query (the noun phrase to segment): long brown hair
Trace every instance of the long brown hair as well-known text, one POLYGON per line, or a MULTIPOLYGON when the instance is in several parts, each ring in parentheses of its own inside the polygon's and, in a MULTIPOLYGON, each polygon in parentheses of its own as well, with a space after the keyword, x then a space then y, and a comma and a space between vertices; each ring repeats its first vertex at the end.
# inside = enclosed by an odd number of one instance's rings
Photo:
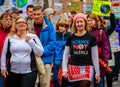
POLYGON ((91 13, 87 15, 87 18, 91 18, 91 19, 95 20, 96 23, 94 27, 95 27, 99 28, 104 29, 105 25, 105 20, 101 18, 101 17, 96 15, 96 14, 91 13))
POLYGON ((96 21, 95 27, 98 27, 99 25, 99 23, 100 21, 98 16, 92 13, 91 13, 87 15, 87 18, 90 18, 96 21))

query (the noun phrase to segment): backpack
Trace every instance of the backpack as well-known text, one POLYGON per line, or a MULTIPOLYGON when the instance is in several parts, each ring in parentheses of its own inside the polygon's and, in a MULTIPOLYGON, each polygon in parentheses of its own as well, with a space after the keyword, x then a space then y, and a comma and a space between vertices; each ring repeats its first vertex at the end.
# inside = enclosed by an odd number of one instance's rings
MULTIPOLYGON (((112 69, 108 66, 103 66, 105 65, 104 61, 100 58, 99 57, 99 62, 102 66, 103 67, 104 67, 107 72, 112 72, 112 69)), ((104 30, 100 30, 99 35, 100 40, 100 44, 102 44, 102 31, 104 30)), ((102 47, 98 47, 98 52, 101 53, 102 49, 102 47)), ((110 59, 111 57, 111 52, 110 54, 110 59)))
MULTIPOLYGON (((100 43, 101 45, 102 43, 102 30, 103 32, 102 28, 99 33, 100 43)), ((98 52, 101 53, 102 49, 101 47, 98 47, 98 52)), ((110 53, 110 58, 108 59, 112 59, 112 54, 111 56, 112 53, 110 53)), ((110 51, 111 52, 111 48, 110 51)), ((109 45, 110 47, 110 44, 109 45)))

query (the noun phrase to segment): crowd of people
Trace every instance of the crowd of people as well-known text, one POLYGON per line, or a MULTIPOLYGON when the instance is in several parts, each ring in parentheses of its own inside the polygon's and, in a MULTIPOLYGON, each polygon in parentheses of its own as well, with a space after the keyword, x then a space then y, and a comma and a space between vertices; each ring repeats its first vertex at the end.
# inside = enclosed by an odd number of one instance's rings
POLYGON ((115 66, 110 66, 113 72, 108 72, 105 68, 108 64, 109 59, 112 59, 112 53, 109 40, 109 36, 115 31, 116 27, 116 22, 113 10, 110 11, 110 16, 107 20, 109 19, 109 26, 106 22, 104 17, 97 16, 96 14, 90 13, 78 13, 75 11, 71 11, 67 12, 68 18, 60 18, 55 25, 52 22, 50 17, 62 14, 64 12, 55 11, 51 8, 44 9, 40 6, 28 5, 26 8, 26 12, 27 18, 19 15, 23 12, 15 7, 13 7, 4 12, 0 16, 0 71, 1 69, 0 78, 0 87, 90 87, 92 83, 96 87, 105 87, 105 75, 106 77, 107 87, 112 87, 113 80, 118 80, 119 67, 120 57, 119 59, 120 51, 114 52, 115 60, 115 66), (44 65, 45 70, 45 74, 38 73, 36 65, 35 56, 39 56, 42 60, 44 65), (99 63, 100 58, 105 64, 104 66, 99 63))

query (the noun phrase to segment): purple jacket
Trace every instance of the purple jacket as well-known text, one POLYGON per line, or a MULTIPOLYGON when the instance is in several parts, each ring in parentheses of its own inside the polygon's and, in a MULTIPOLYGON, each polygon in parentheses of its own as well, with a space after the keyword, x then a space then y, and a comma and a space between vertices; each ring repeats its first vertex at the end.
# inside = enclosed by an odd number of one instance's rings
MULTIPOLYGON (((100 58, 107 64, 108 64, 108 60, 110 57, 110 52, 109 39, 108 39, 104 30, 102 30, 102 35, 101 33, 102 37, 101 39, 100 36, 100 29, 99 29, 95 28, 97 29, 92 29, 91 33, 96 37, 96 40, 99 48, 100 46, 102 49, 101 48, 101 53, 99 53, 99 58, 100 58)), ((101 77, 105 76, 105 70, 101 65, 100 67, 100 73, 101 77)))
POLYGON ((115 31, 116 29, 116 33, 117 31, 118 33, 119 45, 120 47, 120 19, 118 22, 118 26, 117 24, 115 31))

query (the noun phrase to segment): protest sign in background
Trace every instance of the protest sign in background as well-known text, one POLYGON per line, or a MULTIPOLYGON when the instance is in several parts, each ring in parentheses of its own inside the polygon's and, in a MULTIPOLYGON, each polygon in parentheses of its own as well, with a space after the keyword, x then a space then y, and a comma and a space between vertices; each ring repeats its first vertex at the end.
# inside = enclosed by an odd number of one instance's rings
POLYGON ((85 2, 83 5, 83 11, 86 12, 92 12, 92 7, 93 3, 91 2, 85 2))
POLYGON ((95 1, 94 3, 93 1, 92 13, 93 13, 100 16, 110 16, 111 2, 105 1, 95 1))
POLYGON ((79 1, 74 1, 72 2, 71 3, 71 10, 76 10, 74 11, 79 12, 83 11, 83 2, 79 1))
POLYGON ((16 7, 24 12, 20 15, 26 16, 26 6, 30 4, 33 4, 34 6, 34 4, 33 0, 9 0, 9 7, 8 5, 9 8, 16 7))
POLYGON ((113 10, 115 15, 115 19, 120 19, 120 2, 118 3, 114 3, 112 4, 112 8, 113 10))

